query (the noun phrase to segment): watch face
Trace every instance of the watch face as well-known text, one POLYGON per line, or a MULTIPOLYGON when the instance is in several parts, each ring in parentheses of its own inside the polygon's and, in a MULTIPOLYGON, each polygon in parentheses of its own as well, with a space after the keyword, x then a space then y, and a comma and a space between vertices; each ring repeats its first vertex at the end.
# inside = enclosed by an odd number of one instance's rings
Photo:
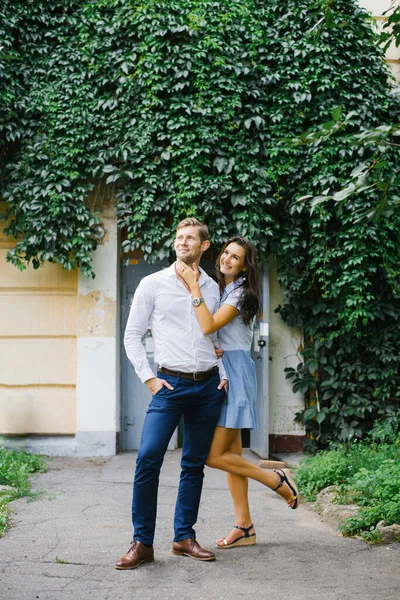
POLYGON ((193 298, 192 301, 193 306, 197 307, 198 306, 205 300, 202 298, 193 298))

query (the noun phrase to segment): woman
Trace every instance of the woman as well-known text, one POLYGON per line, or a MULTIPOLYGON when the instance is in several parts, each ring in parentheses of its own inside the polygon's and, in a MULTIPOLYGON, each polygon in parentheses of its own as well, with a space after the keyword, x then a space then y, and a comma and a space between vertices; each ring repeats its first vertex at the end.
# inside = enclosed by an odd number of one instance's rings
MULTIPOLYGON (((216 546, 223 549, 256 544, 255 530, 251 519, 248 501, 248 477, 257 480, 275 491, 284 498, 292 509, 296 509, 300 501, 298 491, 287 469, 267 472, 242 457, 241 428, 253 429, 257 427, 257 419, 255 406, 256 394, 256 381, 255 366, 250 354, 255 316, 259 313, 261 301, 261 288, 255 246, 244 237, 234 236, 224 244, 216 263, 217 278, 221 292, 221 302, 218 311, 212 315, 203 301, 195 309, 196 315, 205 336, 219 330, 220 347, 224 352, 222 358, 229 380, 229 390, 227 398, 223 405, 206 464, 211 467, 221 469, 227 472, 227 478, 233 501, 236 521, 234 528, 225 538, 217 539, 216 546)), ((181 261, 178 261, 178 271, 187 284, 193 297, 200 298, 201 292, 198 281, 200 275, 198 269, 191 268, 181 261)))

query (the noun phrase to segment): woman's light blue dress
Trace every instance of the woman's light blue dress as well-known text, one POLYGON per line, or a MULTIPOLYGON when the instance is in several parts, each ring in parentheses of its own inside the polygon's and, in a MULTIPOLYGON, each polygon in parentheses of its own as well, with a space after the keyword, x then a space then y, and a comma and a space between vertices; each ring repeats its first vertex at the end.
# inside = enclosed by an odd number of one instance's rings
MULTIPOLYGON (((255 365, 250 355, 254 326, 254 321, 248 326, 244 324, 240 314, 218 332, 218 336, 220 347, 224 352, 222 359, 229 381, 229 388, 227 397, 222 406, 220 417, 217 426, 239 429, 243 428, 252 429, 257 428, 256 399, 257 393, 255 365)), ((244 278, 238 278, 226 287, 221 298, 220 306, 227 304, 235 307, 239 304, 241 296, 241 285, 244 278)))

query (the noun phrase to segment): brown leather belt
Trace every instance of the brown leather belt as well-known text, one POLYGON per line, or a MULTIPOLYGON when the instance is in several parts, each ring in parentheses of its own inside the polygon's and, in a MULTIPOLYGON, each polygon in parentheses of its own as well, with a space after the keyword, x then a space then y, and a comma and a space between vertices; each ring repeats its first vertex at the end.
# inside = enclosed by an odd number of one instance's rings
POLYGON ((178 371, 174 371, 163 367, 159 367, 159 372, 171 376, 176 377, 180 377, 188 379, 192 379, 196 381, 200 381, 208 379, 214 376, 219 374, 219 370, 217 366, 216 366, 211 369, 207 371, 190 373, 178 371))

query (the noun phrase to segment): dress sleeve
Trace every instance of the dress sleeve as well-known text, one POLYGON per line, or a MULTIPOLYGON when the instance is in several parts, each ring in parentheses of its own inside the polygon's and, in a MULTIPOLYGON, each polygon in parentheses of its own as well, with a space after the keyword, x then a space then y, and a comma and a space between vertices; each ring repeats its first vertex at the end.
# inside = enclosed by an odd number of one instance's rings
POLYGON ((240 303, 242 295, 242 292, 240 288, 235 288, 237 289, 232 290, 227 296, 225 300, 222 301, 221 306, 225 304, 231 305, 239 310, 238 306, 240 303))

